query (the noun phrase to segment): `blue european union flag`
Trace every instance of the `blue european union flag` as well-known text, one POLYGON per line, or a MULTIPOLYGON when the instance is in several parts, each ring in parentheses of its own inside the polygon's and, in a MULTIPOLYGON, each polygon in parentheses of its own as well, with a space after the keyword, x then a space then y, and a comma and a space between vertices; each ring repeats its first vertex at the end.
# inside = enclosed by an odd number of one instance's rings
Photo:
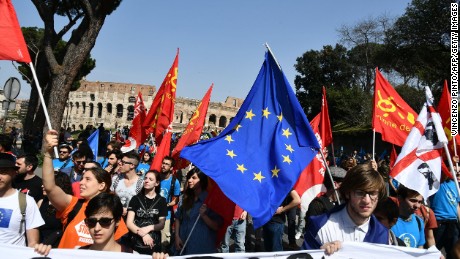
POLYGON ((237 114, 227 127, 216 137, 184 148, 180 155, 194 164, 214 180, 229 198, 253 216, 255 229, 260 227, 268 221, 293 187, 303 169, 309 164, 316 154, 319 147, 317 140, 303 111, 290 85, 269 51, 265 56, 265 61, 253 86, 237 114))
POLYGON ((96 129, 88 138, 87 140, 90 147, 94 155, 93 161, 97 161, 98 150, 99 138, 99 129, 96 129))
POLYGON ((0 228, 8 228, 10 223, 13 210, 9 209, 0 208, 0 228))

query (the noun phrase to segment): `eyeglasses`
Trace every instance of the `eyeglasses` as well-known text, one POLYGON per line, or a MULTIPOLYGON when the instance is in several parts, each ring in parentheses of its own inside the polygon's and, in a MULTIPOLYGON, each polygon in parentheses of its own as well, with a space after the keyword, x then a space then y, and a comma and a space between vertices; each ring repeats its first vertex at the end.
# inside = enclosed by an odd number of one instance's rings
POLYGON ((99 223, 101 227, 106 228, 110 227, 114 218, 111 218, 103 217, 99 219, 95 218, 85 218, 85 223, 89 228, 93 228, 96 227, 96 224, 99 223))
POLYGON ((74 164, 85 164, 88 162, 84 161, 74 161, 74 164))
POLYGON ((124 165, 124 164, 128 164, 132 165, 134 163, 122 160, 120 160, 120 163, 124 165))
POLYGON ((70 153, 67 151, 59 151, 59 153, 64 153, 62 154, 70 153))
POLYGON ((369 195, 370 199, 372 200, 376 200, 378 197, 379 193, 378 191, 366 192, 361 190, 358 190, 354 191, 354 196, 357 198, 361 199, 369 195))

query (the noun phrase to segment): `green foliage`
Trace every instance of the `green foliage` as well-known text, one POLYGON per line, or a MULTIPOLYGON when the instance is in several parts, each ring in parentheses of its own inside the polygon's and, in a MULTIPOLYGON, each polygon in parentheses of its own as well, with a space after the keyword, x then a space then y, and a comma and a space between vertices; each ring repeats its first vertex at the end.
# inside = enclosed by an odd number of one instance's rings
POLYGON ((333 47, 327 44, 320 50, 309 50, 297 59, 295 67, 299 74, 295 77, 296 94, 302 106, 310 119, 320 112, 321 104, 321 87, 325 86, 327 90, 327 98, 329 106, 329 114, 334 130, 365 129, 371 126, 373 99, 374 69, 378 67, 385 72, 395 75, 400 84, 396 89, 401 96, 416 112, 420 110, 425 100, 424 85, 430 86, 435 98, 440 96, 443 79, 450 79, 450 2, 457 2, 453 0, 414 0, 408 6, 405 13, 392 24, 391 19, 384 17, 366 19, 352 26, 342 26, 338 30, 342 37, 341 42, 347 43, 350 49, 338 44, 333 47))
POLYGON ((450 79, 450 70, 449 66, 450 52, 450 3, 457 1, 445 0, 413 0, 411 4, 408 6, 404 15, 397 19, 394 25, 389 32, 386 40, 388 47, 389 61, 390 67, 404 76, 416 79, 418 84, 427 85, 431 87, 436 87, 445 79, 450 79))
POLYGON ((346 89, 354 84, 354 73, 353 68, 348 61, 348 54, 347 49, 338 43, 335 47, 328 45, 323 47, 321 51, 310 50, 297 59, 296 70, 301 74, 296 76, 294 83, 295 83, 297 97, 309 116, 312 117, 319 113, 321 108, 321 87, 324 86, 334 89, 346 89))

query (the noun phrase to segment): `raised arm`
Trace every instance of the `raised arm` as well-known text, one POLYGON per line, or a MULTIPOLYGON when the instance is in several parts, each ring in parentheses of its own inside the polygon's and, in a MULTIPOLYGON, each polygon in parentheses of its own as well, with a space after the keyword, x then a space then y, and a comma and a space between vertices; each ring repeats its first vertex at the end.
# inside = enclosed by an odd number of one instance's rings
POLYGON ((53 148, 58 145, 58 135, 57 131, 53 130, 49 130, 45 137, 45 143, 44 143, 46 150, 44 154, 43 165, 43 176, 42 174, 43 185, 50 201, 57 211, 62 211, 70 204, 72 197, 71 195, 65 193, 60 187, 55 184, 54 169, 52 164, 53 148))

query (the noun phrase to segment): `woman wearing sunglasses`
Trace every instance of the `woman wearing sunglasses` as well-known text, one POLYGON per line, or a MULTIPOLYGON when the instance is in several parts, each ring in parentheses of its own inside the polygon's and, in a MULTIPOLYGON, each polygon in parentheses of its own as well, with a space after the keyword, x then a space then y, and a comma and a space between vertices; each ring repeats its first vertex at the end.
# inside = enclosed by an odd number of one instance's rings
POLYGON ((160 179, 159 172, 155 170, 149 171, 145 174, 143 188, 139 193, 130 200, 128 208, 127 221, 127 225, 131 233, 132 246, 134 250, 142 254, 150 254, 161 251, 161 231, 164 227, 165 221, 168 211, 166 199, 160 196, 160 187, 159 189, 160 179))
MULTIPOLYGON (((88 227, 85 223, 85 216, 84 212, 90 200, 94 197, 101 193, 110 192, 111 180, 110 175, 95 163, 89 163, 85 164, 80 183, 80 192, 81 200, 74 196, 65 193, 60 187, 56 185, 54 175, 52 163, 53 149, 58 143, 58 133, 54 130, 49 130, 45 137, 45 147, 48 151, 44 154, 43 167, 43 184, 49 199, 52 204, 56 209, 58 218, 60 218, 63 225, 67 225, 58 248, 73 248, 85 246, 93 243, 93 239, 89 233, 88 227), (67 223, 68 218, 74 218, 68 224, 67 223)), ((122 219, 115 233, 115 241, 120 238, 125 234, 129 232, 123 220, 122 219)))
MULTIPOLYGON (((101 251, 120 252, 133 253, 133 249, 115 241, 115 232, 121 221, 123 211, 123 207, 119 197, 114 194, 108 193, 100 193, 91 199, 88 203, 84 212, 86 217, 84 221, 89 230, 89 234, 94 242, 93 244, 80 247, 82 249, 101 251)), ((49 254, 51 247, 50 245, 40 244, 35 246, 35 251, 40 254, 45 256, 49 254)))

